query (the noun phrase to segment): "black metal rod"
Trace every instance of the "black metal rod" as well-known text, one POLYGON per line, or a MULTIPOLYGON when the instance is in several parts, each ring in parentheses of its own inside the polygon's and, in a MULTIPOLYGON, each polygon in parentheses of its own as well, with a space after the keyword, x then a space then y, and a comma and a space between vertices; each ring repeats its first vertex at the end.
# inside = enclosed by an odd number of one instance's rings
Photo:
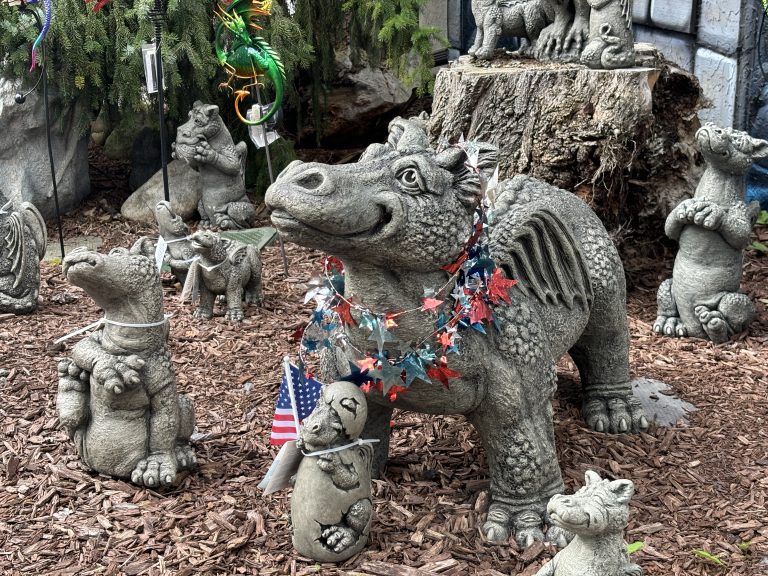
MULTIPOLYGON (((274 184, 274 175, 271 154, 269 147, 268 135, 267 131, 266 122, 261 124, 265 147, 264 148, 267 161, 268 174, 271 184, 274 184)), ((284 244, 282 237, 278 233, 278 239, 286 276, 289 276, 289 267, 284 244)), ((255 88, 258 106, 259 106, 259 115, 263 114, 261 92, 259 87, 257 84, 255 88)))
POLYGON ((45 43, 43 42, 41 47, 43 84, 44 106, 45 111, 47 143, 48 153, 52 180, 55 210, 58 230, 61 255, 62 261, 65 256, 65 248, 64 244, 62 223, 58 195, 56 173, 52 148, 52 143, 50 123, 49 101, 47 75, 47 64, 45 43))
MULTIPOLYGON (((49 96, 48 92, 47 71, 47 63, 45 42, 41 42, 41 75, 43 87, 43 97, 46 127, 47 147, 51 174, 55 208, 61 255, 62 261, 65 256, 65 251, 63 235, 63 231, 58 194, 56 173, 52 145, 52 139, 50 125, 49 96)), ((37 11, 29 9, 26 4, 22 4, 20 10, 31 13, 35 19, 39 29, 42 30, 43 24, 41 19, 37 11)))
POLYGON ((158 100, 158 115, 160 135, 161 159, 163 179, 164 196, 165 201, 170 201, 170 195, 167 165, 168 161, 167 156, 167 135, 165 119, 164 103, 164 77, 162 64, 161 49, 162 23, 162 0, 155 0, 154 5, 154 12, 151 16, 154 22, 155 31, 156 61, 158 100))

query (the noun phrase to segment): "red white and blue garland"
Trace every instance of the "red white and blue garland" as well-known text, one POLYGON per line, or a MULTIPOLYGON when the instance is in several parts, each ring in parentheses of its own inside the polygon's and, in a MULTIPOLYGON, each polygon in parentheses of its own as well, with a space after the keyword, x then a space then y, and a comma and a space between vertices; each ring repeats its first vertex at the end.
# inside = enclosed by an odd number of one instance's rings
POLYGON ((304 365, 304 356, 340 345, 355 352, 357 360, 350 364, 351 375, 342 378, 362 386, 364 391, 379 390, 393 401, 417 379, 449 387, 449 380, 462 375, 448 366, 450 355, 459 353, 460 330, 471 329, 484 334, 490 324, 498 329, 498 322, 492 307, 511 303, 509 291, 518 281, 506 278, 491 256, 488 245, 486 206, 492 204, 499 171, 487 182, 478 168, 476 145, 462 140, 457 144, 467 152, 467 167, 477 173, 483 183, 472 234, 456 261, 442 268, 451 276, 442 287, 425 289, 420 307, 401 311, 373 311, 357 298, 348 299, 344 295, 344 272, 342 262, 333 256, 326 257, 323 263, 324 277, 313 279, 304 303, 314 300, 317 305, 309 322, 294 333, 294 337, 299 343, 299 355, 304 365), (400 341, 393 332, 401 316, 426 312, 434 317, 433 329, 422 338, 399 349, 397 354, 384 349, 388 342, 391 348, 400 341), (367 332, 373 348, 362 350, 352 345, 343 330, 343 326, 358 327, 367 332))

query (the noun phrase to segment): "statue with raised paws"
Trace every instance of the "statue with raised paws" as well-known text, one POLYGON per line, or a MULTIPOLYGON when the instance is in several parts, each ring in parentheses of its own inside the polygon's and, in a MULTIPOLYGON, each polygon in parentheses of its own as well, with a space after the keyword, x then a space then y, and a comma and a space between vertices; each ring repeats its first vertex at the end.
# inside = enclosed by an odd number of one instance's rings
POLYGON ((176 141, 173 145, 173 156, 187 163, 201 175, 201 199, 198 205, 202 226, 218 228, 224 230, 254 227, 256 212, 246 194, 244 177, 247 146, 243 141, 235 145, 233 139, 219 114, 218 106, 196 101, 189 113, 189 120, 178 128, 176 141))
POLYGON ((551 498, 547 507, 551 530, 558 530, 573 537, 569 544, 537 572, 535 576, 642 576, 642 567, 630 562, 623 536, 629 517, 629 502, 634 492, 634 484, 628 480, 609 481, 601 479, 598 474, 588 470, 585 475, 585 486, 571 496, 556 495, 551 498))
POLYGON ((163 312, 161 283, 153 258, 141 254, 139 241, 131 250, 115 249, 106 255, 84 249, 73 251, 63 261, 63 273, 69 282, 84 289, 104 311, 105 315, 100 328, 74 346, 70 358, 62 360, 58 366, 59 378, 57 408, 61 424, 75 444, 78 453, 87 467, 104 474, 129 479, 140 486, 155 487, 174 484, 178 470, 195 467, 196 459, 189 440, 194 428, 194 408, 189 397, 177 393, 175 375, 167 346, 168 326, 163 312))
POLYGON ((350 382, 341 381, 325 386, 315 409, 305 422, 297 444, 305 454, 295 478, 293 495, 291 501, 291 515, 293 527, 293 545, 301 554, 320 562, 340 562, 358 553, 366 545, 372 517, 371 486, 372 447, 368 444, 356 444, 367 419, 366 399, 362 391, 350 382), (339 451, 327 452, 335 448, 343 448, 339 451))
POLYGON ((749 245, 751 232, 759 213, 759 202, 744 203, 744 176, 754 159, 768 157, 768 142, 755 139, 741 131, 720 128, 710 123, 699 129, 696 138, 708 166, 692 198, 684 200, 668 216, 665 227, 667 236, 680 242, 672 277, 662 283, 657 293, 658 310, 653 329, 658 335, 705 338, 720 343, 747 329, 754 315, 754 306, 747 295, 739 292, 743 262, 743 251, 749 245))

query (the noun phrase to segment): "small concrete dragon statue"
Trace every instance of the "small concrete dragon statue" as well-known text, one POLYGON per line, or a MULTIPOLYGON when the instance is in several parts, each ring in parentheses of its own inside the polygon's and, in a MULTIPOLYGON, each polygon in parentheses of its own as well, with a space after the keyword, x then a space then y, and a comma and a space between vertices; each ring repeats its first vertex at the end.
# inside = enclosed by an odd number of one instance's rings
POLYGON ((62 360, 58 366, 59 379, 57 405, 60 422, 73 441, 84 464, 95 471, 121 478, 129 478, 136 484, 151 487, 174 484, 178 470, 195 467, 196 459, 189 440, 194 428, 194 409, 190 397, 177 393, 175 375, 167 346, 168 326, 163 311, 161 282, 153 258, 142 256, 138 242, 131 250, 116 248, 107 255, 84 249, 73 251, 63 261, 63 274, 69 282, 85 290, 106 313, 99 329, 73 347, 70 358, 62 360))
POLYGON ((154 213, 158 226, 158 233, 165 243, 166 247, 163 257, 163 261, 168 264, 178 281, 183 285, 195 254, 189 241, 190 230, 186 223, 172 209, 170 202, 162 201, 156 205, 154 213))
POLYGON ((227 307, 225 318, 238 322, 244 319, 242 304, 260 304, 262 300, 262 292, 261 275, 262 265, 257 247, 221 237, 212 231, 198 231, 190 237, 192 251, 199 257, 191 266, 184 291, 184 295, 195 290, 199 291, 200 304, 193 314, 196 318, 212 319, 215 300, 217 295, 226 295, 227 307))
POLYGON ((475 43, 467 52, 480 60, 490 60, 499 40, 504 37, 516 37, 524 39, 520 51, 524 54, 532 53, 537 59, 554 59, 568 61, 580 61, 591 68, 610 69, 634 66, 634 39, 632 31, 632 0, 472 0, 472 10, 477 26, 475 43))
POLYGON ((247 146, 243 141, 235 145, 231 136, 219 114, 219 106, 206 104, 197 100, 189 114, 189 120, 178 128, 176 141, 173 145, 173 154, 175 158, 182 160, 200 173, 201 183, 201 197, 198 207, 203 227, 216 227, 223 230, 248 228, 253 227, 256 214, 253 206, 246 195, 244 177, 247 146))
POLYGON ((697 132, 696 139, 708 166, 692 198, 684 200, 668 216, 665 226, 666 235, 680 244, 672 276, 661 284, 657 293, 658 310, 653 329, 658 335, 705 338, 719 344, 747 329, 754 315, 754 305, 746 294, 739 292, 743 263, 743 251, 749 244, 751 232, 759 213, 759 203, 755 201, 748 205, 744 202, 745 174, 755 159, 768 157, 768 142, 752 138, 744 132, 720 128, 709 122, 697 132))
POLYGON ((628 523, 629 513, 629 502, 634 492, 634 484, 628 480, 609 481, 601 479, 598 474, 588 470, 585 475, 585 486, 571 496, 556 495, 551 498, 547 507, 550 522, 555 526, 575 536, 568 545, 538 571, 536 576, 642 576, 643 571, 640 566, 630 561, 622 534, 628 523))
POLYGON ((359 552, 366 544, 372 519, 371 476, 373 449, 370 444, 355 444, 363 429, 367 416, 366 397, 356 385, 340 380, 325 387, 315 409, 304 423, 297 445, 306 454, 295 477, 293 496, 291 500, 291 515, 293 527, 293 545, 301 554, 321 562, 341 562, 359 552), (340 451, 321 453, 333 448, 344 448, 340 451))
POLYGON ((0 209, 0 312, 17 314, 33 312, 37 308, 40 280, 39 263, 45 255, 47 244, 47 232, 44 220, 38 211, 31 203, 23 202, 18 210, 12 210, 12 204, 9 202, 0 209))

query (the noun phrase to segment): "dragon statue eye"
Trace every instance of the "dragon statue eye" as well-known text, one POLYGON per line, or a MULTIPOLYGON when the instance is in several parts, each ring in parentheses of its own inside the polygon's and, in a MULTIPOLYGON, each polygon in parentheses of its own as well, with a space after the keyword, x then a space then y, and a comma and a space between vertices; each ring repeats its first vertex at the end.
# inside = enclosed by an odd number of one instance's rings
POLYGON ((397 179, 403 188, 404 188, 408 191, 415 192, 423 191, 424 187, 422 178, 418 170, 413 167, 402 169, 397 175, 397 179))

